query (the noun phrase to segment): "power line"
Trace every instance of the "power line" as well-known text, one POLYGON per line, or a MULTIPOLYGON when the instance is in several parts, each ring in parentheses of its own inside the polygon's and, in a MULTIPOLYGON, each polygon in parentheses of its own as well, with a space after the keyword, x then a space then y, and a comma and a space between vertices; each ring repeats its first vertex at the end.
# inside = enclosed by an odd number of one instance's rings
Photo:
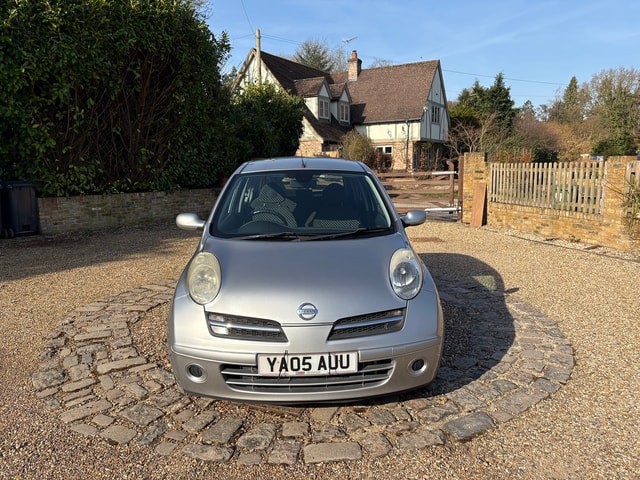
POLYGON ((255 30, 252 25, 248 15, 247 11, 245 7, 244 0, 241 0, 241 4, 244 12, 245 17, 250 28, 252 32, 255 32, 255 30))
POLYGON ((284 43, 288 43, 296 45, 301 45, 305 42, 301 42, 287 39, 266 34, 265 34, 261 32, 262 39, 263 38, 265 38, 274 40, 279 41, 284 43))
MULTIPOLYGON (((266 34, 261 31, 261 38, 274 40, 280 42, 287 43, 295 45, 302 45, 304 42, 300 42, 266 34)), ((236 36, 233 37, 232 40, 238 40, 247 38, 251 37, 255 37, 255 30, 252 33, 244 35, 236 36)))
MULTIPOLYGON (((548 85, 561 86, 567 86, 567 84, 565 83, 548 82, 544 81, 530 80, 519 79, 513 78, 503 77, 504 80, 514 81, 528 83, 544 84, 548 85)), ((447 72, 478 77, 495 78, 495 76, 477 74, 473 73, 463 72, 452 70, 443 69, 443 72, 447 72)))

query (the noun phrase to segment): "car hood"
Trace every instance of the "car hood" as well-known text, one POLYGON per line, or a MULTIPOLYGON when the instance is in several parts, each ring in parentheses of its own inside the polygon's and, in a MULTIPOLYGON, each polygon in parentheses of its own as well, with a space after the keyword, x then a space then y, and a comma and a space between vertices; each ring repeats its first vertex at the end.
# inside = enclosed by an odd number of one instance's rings
POLYGON ((403 236, 397 233, 373 238, 331 240, 327 241, 273 241, 208 239, 202 249, 214 253, 220 262, 222 274, 221 290, 215 300, 206 306, 206 310, 249 317, 273 319, 285 325, 309 323, 300 319, 296 311, 303 304, 312 303, 318 312, 312 323, 331 323, 340 318, 404 307, 406 302, 397 297, 390 286, 389 275, 389 260, 396 250, 407 246, 403 236))

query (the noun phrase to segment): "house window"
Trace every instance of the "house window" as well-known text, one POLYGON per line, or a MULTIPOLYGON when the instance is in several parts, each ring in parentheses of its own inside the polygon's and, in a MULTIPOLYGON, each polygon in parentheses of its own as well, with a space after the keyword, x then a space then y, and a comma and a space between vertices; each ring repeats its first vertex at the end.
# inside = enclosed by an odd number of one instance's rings
POLYGON ((349 114, 349 105, 341 103, 340 106, 340 122, 344 122, 348 123, 350 121, 349 114))
POLYGON ((319 118, 328 119, 329 117, 329 102, 325 100, 321 99, 319 101, 319 118))
POLYGON ((384 154, 392 155, 393 153, 393 147, 391 146, 380 146, 375 148, 375 150, 384 154))
POLYGON ((440 124, 441 111, 440 107, 433 105, 431 109, 431 119, 432 123, 436 124, 440 124))

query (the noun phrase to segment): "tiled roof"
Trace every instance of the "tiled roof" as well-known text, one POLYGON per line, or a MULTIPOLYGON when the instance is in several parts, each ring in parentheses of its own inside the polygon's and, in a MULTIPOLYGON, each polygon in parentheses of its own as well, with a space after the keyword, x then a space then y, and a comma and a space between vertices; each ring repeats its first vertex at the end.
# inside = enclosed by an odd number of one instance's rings
POLYGON ((320 121, 314 116, 308 108, 307 108, 304 115, 305 119, 309 122, 317 134, 325 140, 331 143, 339 143, 341 139, 350 129, 348 126, 340 124, 332 114, 330 122, 320 121))
MULTIPOLYGON (((260 55, 262 60, 284 89, 295 92, 295 80, 301 80, 321 77, 327 79, 328 83, 332 83, 329 74, 313 68, 294 62, 290 60, 261 51, 260 55)), ((252 53, 255 53, 255 49, 252 53)))
POLYGON ((325 81, 325 77, 315 77, 306 79, 294 80, 294 93, 301 97, 307 97, 316 96, 320 93, 320 89, 325 81))
MULTIPOLYGON (((352 98, 352 123, 370 123, 415 120, 421 118, 436 74, 439 66, 439 60, 361 70, 357 80, 346 83, 352 98)), ((347 71, 331 75, 334 83, 345 82, 347 78, 347 71)))
POLYGON ((335 83, 329 85, 330 90, 332 99, 337 100, 341 97, 343 92, 344 92, 346 85, 346 83, 335 83))

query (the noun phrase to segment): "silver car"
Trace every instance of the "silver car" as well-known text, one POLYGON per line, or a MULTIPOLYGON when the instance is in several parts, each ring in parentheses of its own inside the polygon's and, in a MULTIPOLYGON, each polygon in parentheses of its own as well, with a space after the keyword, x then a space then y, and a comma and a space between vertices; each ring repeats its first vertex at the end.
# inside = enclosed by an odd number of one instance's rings
POLYGON ((200 244, 178 281, 168 321, 168 347, 175 377, 184 390, 192 394, 243 401, 284 403, 341 401, 383 395, 424 386, 435 378, 443 346, 443 317, 438 293, 429 272, 410 245, 404 228, 425 222, 425 211, 415 210, 400 217, 376 175, 362 163, 343 159, 290 157, 246 162, 235 171, 221 192, 206 222, 193 214, 180 214, 176 221, 180 229, 204 229, 200 244))

